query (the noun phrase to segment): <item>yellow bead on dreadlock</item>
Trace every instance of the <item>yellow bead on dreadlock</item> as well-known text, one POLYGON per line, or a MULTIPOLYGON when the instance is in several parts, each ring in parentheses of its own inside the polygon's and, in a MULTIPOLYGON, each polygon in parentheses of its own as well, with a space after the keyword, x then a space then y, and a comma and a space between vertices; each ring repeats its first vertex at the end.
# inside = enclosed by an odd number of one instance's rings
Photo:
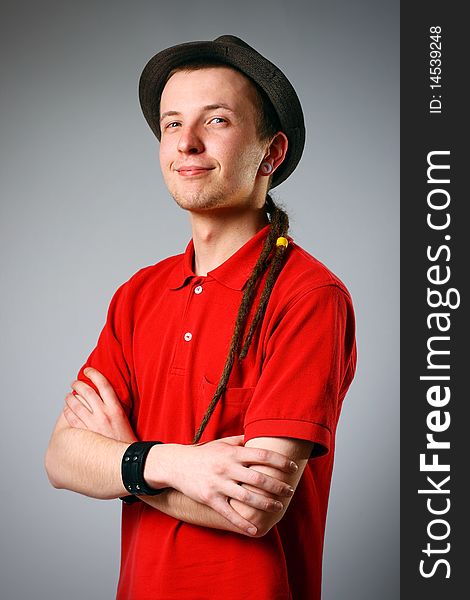
POLYGON ((276 246, 282 246, 287 247, 288 245, 288 239, 284 237, 278 237, 276 241, 276 246))

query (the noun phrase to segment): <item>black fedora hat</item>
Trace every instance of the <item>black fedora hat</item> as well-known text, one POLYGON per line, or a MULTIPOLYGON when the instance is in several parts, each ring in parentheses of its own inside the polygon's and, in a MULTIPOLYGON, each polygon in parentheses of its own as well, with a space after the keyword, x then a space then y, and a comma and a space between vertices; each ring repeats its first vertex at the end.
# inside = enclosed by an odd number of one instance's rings
POLYGON ((155 135, 160 141, 159 113, 160 97, 169 74, 172 69, 195 60, 212 60, 236 68, 252 80, 263 90, 270 100, 278 116, 282 130, 288 138, 288 150, 284 161, 273 174, 272 187, 279 185, 293 172, 301 157, 305 142, 305 129, 303 113, 299 99, 291 83, 279 68, 238 37, 224 34, 213 41, 199 41, 184 43, 162 50, 150 59, 144 68, 139 81, 139 99, 144 116, 155 135))

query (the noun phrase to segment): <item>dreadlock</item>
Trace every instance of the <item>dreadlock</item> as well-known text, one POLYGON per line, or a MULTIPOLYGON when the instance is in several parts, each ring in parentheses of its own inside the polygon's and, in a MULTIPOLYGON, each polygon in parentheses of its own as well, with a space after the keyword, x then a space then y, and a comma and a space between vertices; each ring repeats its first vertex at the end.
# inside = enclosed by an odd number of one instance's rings
POLYGON ((193 439, 193 445, 199 441, 218 403, 226 388, 236 355, 241 360, 245 358, 258 324, 262 319, 275 282, 284 262, 287 248, 283 245, 276 244, 278 238, 287 236, 289 221, 287 213, 275 204, 271 196, 267 193, 265 208, 270 217, 270 228, 261 252, 246 285, 237 315, 233 334, 222 374, 213 397, 199 426, 193 439), (259 303, 249 328, 248 333, 242 346, 242 337, 249 314, 260 282, 269 265, 269 269, 259 303), (268 258, 275 252, 270 263, 268 258))

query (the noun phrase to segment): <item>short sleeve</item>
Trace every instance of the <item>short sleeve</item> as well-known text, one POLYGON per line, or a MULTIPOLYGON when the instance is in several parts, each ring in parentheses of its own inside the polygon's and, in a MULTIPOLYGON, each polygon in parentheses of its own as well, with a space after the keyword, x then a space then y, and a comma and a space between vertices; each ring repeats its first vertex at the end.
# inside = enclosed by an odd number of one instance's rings
POLYGON ((132 401, 131 370, 128 357, 130 352, 125 352, 130 343, 128 330, 131 320, 129 316, 129 307, 127 301, 128 281, 120 286, 113 296, 108 309, 106 321, 100 334, 96 345, 85 363, 78 372, 77 379, 84 381, 98 391, 92 382, 82 372, 88 367, 93 367, 102 373, 109 381, 126 411, 128 415, 132 407, 132 401))
POLYGON ((291 437, 315 442, 314 456, 326 454, 330 450, 343 399, 354 375, 356 361, 355 326, 353 308, 349 295, 337 285, 328 285, 306 292, 288 306, 274 327, 267 340, 262 372, 245 416, 245 441, 257 437, 291 437))

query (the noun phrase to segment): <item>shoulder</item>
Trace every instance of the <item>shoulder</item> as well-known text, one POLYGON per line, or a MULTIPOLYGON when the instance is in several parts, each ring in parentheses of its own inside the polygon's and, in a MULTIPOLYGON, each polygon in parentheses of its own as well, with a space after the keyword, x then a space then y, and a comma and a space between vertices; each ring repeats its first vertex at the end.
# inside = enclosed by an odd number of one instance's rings
POLYGON ((136 272, 126 283, 129 287, 138 289, 140 290, 145 287, 156 283, 166 283, 176 267, 181 265, 184 257, 184 253, 180 254, 168 257, 154 264, 143 267, 136 272))
POLYGON ((123 302, 127 304, 133 304, 136 299, 143 300, 157 288, 161 289, 164 286, 169 285, 170 278, 175 275, 175 270, 182 269, 182 265, 184 253, 168 257, 154 264, 142 267, 128 279, 120 284, 114 295, 114 300, 123 302))
POLYGON ((283 298, 283 305, 293 305, 304 296, 319 296, 342 297, 349 302, 351 302, 349 291, 341 279, 323 263, 307 251, 292 239, 289 245, 286 259, 275 285, 275 289, 279 298, 283 298))

